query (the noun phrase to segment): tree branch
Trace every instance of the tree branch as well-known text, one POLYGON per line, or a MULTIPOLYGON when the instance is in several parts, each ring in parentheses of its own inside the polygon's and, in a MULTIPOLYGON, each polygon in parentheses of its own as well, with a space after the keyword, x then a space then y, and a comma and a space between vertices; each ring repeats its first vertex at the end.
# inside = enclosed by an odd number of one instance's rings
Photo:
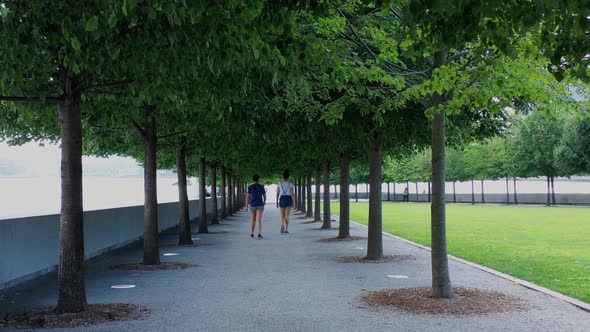
POLYGON ((187 153, 191 151, 193 151, 199 147, 201 146, 199 144, 195 144, 190 146, 189 146, 185 148, 185 149, 187 153))
POLYGON ((176 136, 183 134, 185 134, 188 132, 184 131, 181 131, 177 132, 171 134, 163 135, 156 137, 159 139, 163 139, 176 136))
POLYGON ((142 137, 144 139, 146 138, 146 134, 144 128, 142 127, 130 116, 129 119, 131 122, 133 126, 136 130, 142 137))
POLYGON ((0 100, 4 101, 25 102, 37 102, 41 103, 46 102, 56 104, 63 102, 63 97, 48 96, 46 97, 29 97, 7 96, 0 96, 0 100))
MULTIPOLYGON (((384 61, 383 62, 382 67, 393 76, 420 76, 428 78, 427 73, 431 70, 429 69, 422 71, 415 71, 401 66, 384 59, 380 59, 384 61)), ((348 34, 341 32, 340 33, 341 36, 367 51, 374 60, 378 60, 379 56, 372 48, 365 43, 352 24, 345 15, 339 8, 338 11, 345 19, 350 29, 354 35, 354 38, 348 34)), ((408 87, 417 84, 414 80, 406 79, 406 84, 408 87)))
POLYGON ((119 131, 117 132, 123 131, 127 131, 130 129, 128 128, 112 128, 96 125, 92 125, 91 128, 100 129, 100 130, 115 131, 119 131))
POLYGON ((172 148, 176 148, 176 145, 172 143, 158 143, 157 146, 160 147, 172 148))
POLYGON ((110 91, 92 90, 84 90, 83 93, 86 94, 90 94, 107 95, 123 95, 123 93, 116 92, 110 91))
POLYGON ((102 87, 116 86, 128 84, 134 82, 134 80, 122 80, 124 81, 110 82, 92 85, 87 86, 82 88, 81 92, 83 92, 83 93, 90 89, 102 87))

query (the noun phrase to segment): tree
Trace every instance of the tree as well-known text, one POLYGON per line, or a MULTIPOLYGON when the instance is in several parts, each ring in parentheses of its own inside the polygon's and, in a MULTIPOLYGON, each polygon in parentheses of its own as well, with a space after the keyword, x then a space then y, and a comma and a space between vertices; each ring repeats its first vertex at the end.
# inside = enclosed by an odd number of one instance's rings
POLYGON ((554 188, 552 188, 553 180, 555 176, 559 176, 561 172, 557 166, 555 160, 555 151, 561 139, 563 128, 560 121, 556 121, 555 117, 549 114, 544 114, 540 112, 534 112, 524 119, 517 129, 516 135, 513 139, 510 145, 509 159, 512 168, 517 176, 526 177, 547 176, 547 205, 555 204, 554 188))
POLYGON ((563 175, 590 174, 590 117, 585 117, 581 119, 576 118, 569 121, 565 124, 563 134, 554 152, 555 163, 557 168, 561 170, 563 175))
MULTIPOLYGON (((0 13, 1 26, 0 39, 2 78, 0 82, 1 100, 19 101, 52 102, 58 105, 62 151, 62 206, 60 226, 60 248, 58 273, 59 285, 59 294, 56 312, 78 312, 84 310, 86 303, 83 262, 84 258, 82 192, 82 122, 88 113, 82 106, 82 94, 101 92, 102 88, 115 86, 127 80, 121 69, 130 64, 125 57, 131 49, 141 52, 146 45, 139 42, 131 42, 135 36, 131 23, 143 23, 144 18, 135 10, 121 12, 109 2, 76 4, 65 1, 58 4, 48 1, 29 3, 17 1, 2 1, 0 13), (109 35, 109 31, 124 32, 120 34, 109 35)), ((53 137, 51 121, 41 124, 38 120, 36 107, 19 107, 17 118, 33 118, 26 127, 30 133, 18 131, 17 136, 31 138, 49 135, 53 137)), ((154 10, 159 4, 155 2, 141 9, 154 10)), ((19 125, 17 129, 26 129, 19 125)), ((41 114, 41 118, 49 119, 41 114)))
POLYGON ((455 183, 458 181, 465 181, 469 179, 469 176, 465 170, 464 153, 460 150, 456 148, 447 149, 446 162, 447 165, 446 170, 446 178, 452 182, 453 188, 453 202, 456 203, 456 196, 455 183))

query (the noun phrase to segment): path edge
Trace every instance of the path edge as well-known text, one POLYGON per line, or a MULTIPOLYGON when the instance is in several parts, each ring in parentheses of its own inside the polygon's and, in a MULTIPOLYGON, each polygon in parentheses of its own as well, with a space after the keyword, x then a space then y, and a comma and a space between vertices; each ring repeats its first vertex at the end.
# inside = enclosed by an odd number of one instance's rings
MULTIPOLYGON (((477 269, 513 282, 526 288, 534 290, 559 299, 575 306, 585 311, 590 313, 590 304, 563 294, 521 279, 512 276, 504 273, 479 264, 454 256, 449 254, 448 257, 453 260, 475 268, 477 269)), ((430 252, 431 248, 392 234, 385 232, 381 233, 387 236, 396 239, 419 248, 430 252)), ((353 223, 364 228, 368 228, 368 226, 355 221, 349 220, 353 223)), ((339 221, 339 216, 335 216, 339 221)))

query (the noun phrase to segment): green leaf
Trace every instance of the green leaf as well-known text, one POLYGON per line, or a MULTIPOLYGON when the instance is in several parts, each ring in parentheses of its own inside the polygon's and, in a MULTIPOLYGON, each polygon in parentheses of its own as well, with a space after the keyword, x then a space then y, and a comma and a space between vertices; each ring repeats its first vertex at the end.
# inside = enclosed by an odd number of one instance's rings
POLYGON ((85 26, 86 31, 93 32, 91 31, 96 31, 98 27, 98 17, 96 16, 92 16, 91 18, 86 21, 85 26))
POLYGON ((122 11, 124 16, 126 17, 128 16, 127 7, 127 2, 128 1, 124 0, 122 7, 122 11))
POLYGON ((70 41, 71 43, 71 45, 74 49, 79 51, 81 47, 81 43, 80 42, 77 38, 78 37, 72 37, 70 41))

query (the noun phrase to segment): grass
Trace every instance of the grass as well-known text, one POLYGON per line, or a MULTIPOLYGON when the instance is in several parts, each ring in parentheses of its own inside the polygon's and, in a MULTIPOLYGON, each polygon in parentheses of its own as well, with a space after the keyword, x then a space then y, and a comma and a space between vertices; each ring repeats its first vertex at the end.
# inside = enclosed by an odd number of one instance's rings
MULTIPOLYGON (((574 207, 492 206, 447 204, 447 238, 448 250, 450 254, 475 262, 590 303, 590 208, 574 207)), ((424 245, 430 246, 430 205, 417 203, 405 204, 401 203, 383 202, 383 230, 424 245)), ((366 224, 368 219, 368 203, 351 203, 351 220, 366 224)), ((332 204, 333 213, 337 214, 339 209, 338 204, 332 204)))

